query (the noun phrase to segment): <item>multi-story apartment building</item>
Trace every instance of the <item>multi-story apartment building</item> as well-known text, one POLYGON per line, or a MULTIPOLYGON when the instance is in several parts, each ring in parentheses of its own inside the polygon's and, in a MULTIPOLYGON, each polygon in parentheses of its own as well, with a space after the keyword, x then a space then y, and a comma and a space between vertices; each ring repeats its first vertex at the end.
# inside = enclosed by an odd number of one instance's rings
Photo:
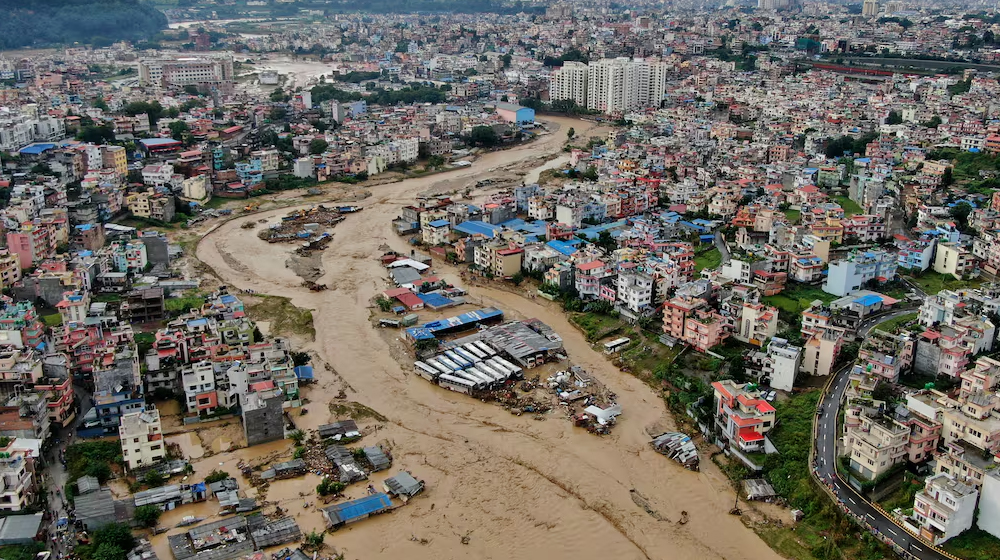
POLYGON ((912 365, 915 345, 913 340, 907 333, 893 334, 874 329, 862 343, 858 356, 858 364, 866 374, 878 376, 887 381, 893 383, 898 382, 900 373, 909 369, 912 365))
POLYGON ((758 346, 762 346, 764 342, 775 335, 778 325, 778 312, 777 308, 757 303, 748 302, 743 304, 733 335, 737 340, 758 346))
POLYGON ((896 256, 881 250, 871 250, 862 252, 852 252, 847 258, 830 262, 827 279, 823 286, 824 291, 839 296, 844 296, 860 289, 868 282, 873 281, 881 283, 892 280, 896 277, 897 260, 896 256))
POLYGON ((36 491, 35 492, 34 463, 35 459, 30 451, 19 445, 16 439, 10 439, 4 448, 0 448, 0 500, 0 512, 9 513, 21 512, 34 503, 36 491))
POLYGON ((131 471, 136 469, 153 465, 163 460, 166 453, 159 413, 155 406, 147 405, 144 410, 123 414, 120 419, 119 434, 125 466, 131 471))
POLYGON ((831 374, 843 344, 844 336, 844 330, 831 327, 810 336, 803 347, 803 360, 801 366, 802 371, 811 375, 826 376, 831 374))
POLYGON ((601 281, 605 278, 611 276, 612 272, 611 268, 602 260, 592 260, 592 261, 581 263, 576 265, 575 287, 582 299, 595 298, 600 295, 601 281))
POLYGON ((684 322, 684 334, 682 340, 702 353, 723 342, 729 335, 726 318, 716 311, 712 310, 698 309, 684 322))
POLYGON ((138 67, 140 85, 145 86, 162 87, 192 85, 226 92, 231 89, 234 77, 232 57, 228 55, 218 56, 181 57, 150 59, 140 59, 138 67))
POLYGON ((921 537, 936 545, 940 545, 972 527, 979 493, 975 487, 965 484, 942 472, 927 479, 923 490, 915 496, 912 520, 918 528, 921 537))
POLYGON ((587 94, 588 80, 588 66, 582 62, 568 61, 561 68, 553 73, 550 81, 549 96, 550 100, 571 100, 581 107, 587 106, 588 100, 587 94))
POLYGON ((648 274, 635 270, 623 270, 617 275, 616 290, 618 303, 623 307, 634 313, 643 313, 650 309, 652 303, 654 282, 654 278, 648 274))
POLYGON ((521 271, 524 252, 522 248, 508 244, 486 243, 474 248, 474 261, 479 268, 498 278, 510 278, 521 271))
POLYGON ((754 384, 737 384, 730 379, 712 383, 714 398, 713 414, 716 426, 730 446, 747 453, 763 452, 765 435, 775 426, 776 410, 761 397, 754 384))
POLYGON ((206 414, 212 413, 218 405, 218 397, 216 392, 215 375, 211 361, 200 361, 183 366, 181 373, 182 384, 188 413, 200 414, 203 410, 206 414))
POLYGON ((944 406, 940 401, 946 396, 938 391, 929 390, 907 395, 907 417, 900 420, 911 428, 907 444, 907 451, 908 461, 912 463, 921 463, 927 461, 933 457, 941 437, 942 425, 938 419, 944 406))
POLYGON ((956 243, 937 243, 937 249, 934 253, 934 272, 941 274, 949 274, 959 279, 979 275, 979 264, 972 252, 956 243))
POLYGON ((846 237, 856 237, 860 243, 874 242, 887 236, 886 223, 883 218, 876 216, 859 214, 844 219, 841 223, 843 227, 843 235, 846 237))
POLYGON ((588 108, 610 114, 619 113, 650 107, 659 107, 665 93, 667 66, 662 62, 649 62, 639 59, 617 58, 593 61, 588 65, 586 93, 588 108))
POLYGON ((877 417, 862 413, 857 427, 848 430, 844 437, 844 445, 849 454, 851 468, 867 480, 874 480, 897 464, 904 463, 907 458, 907 444, 910 431, 909 427, 893 418, 886 416, 877 417))
POLYGON ((803 355, 802 348, 792 345, 786 339, 775 337, 770 340, 766 350, 766 357, 763 364, 762 374, 770 380, 770 386, 775 389, 786 391, 791 391, 799 372, 803 355))

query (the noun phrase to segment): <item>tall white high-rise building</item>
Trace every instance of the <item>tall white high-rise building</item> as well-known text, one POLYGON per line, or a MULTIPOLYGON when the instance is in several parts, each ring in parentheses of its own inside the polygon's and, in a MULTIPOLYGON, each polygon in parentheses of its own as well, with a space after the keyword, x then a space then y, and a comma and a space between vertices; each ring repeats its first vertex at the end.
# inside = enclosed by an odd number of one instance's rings
POLYGON ((550 83, 550 100, 560 100, 571 99, 578 105, 582 107, 587 105, 588 66, 580 62, 567 61, 564 66, 553 74, 550 83))
POLYGON ((587 105, 589 109, 601 111, 605 113, 614 113, 659 106, 664 94, 666 81, 667 65, 660 62, 651 63, 641 59, 632 60, 622 57, 614 59, 604 59, 590 63, 588 76, 587 105))
POLYGON ((877 0, 864 0, 862 8, 862 16, 875 16, 879 13, 879 8, 877 0))

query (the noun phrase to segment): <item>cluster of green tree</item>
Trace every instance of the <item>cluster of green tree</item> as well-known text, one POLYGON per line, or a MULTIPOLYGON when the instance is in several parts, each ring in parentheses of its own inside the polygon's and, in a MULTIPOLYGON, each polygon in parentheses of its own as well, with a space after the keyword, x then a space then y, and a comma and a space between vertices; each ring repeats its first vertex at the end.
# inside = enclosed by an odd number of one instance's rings
POLYGON ((844 157, 845 153, 853 154, 858 153, 864 154, 867 145, 878 137, 878 133, 872 132, 857 138, 845 135, 835 139, 828 138, 825 153, 828 158, 837 158, 844 157))
POLYGON ((90 544, 77 546, 75 551, 81 560, 126 560, 128 552, 136 546, 136 541, 128 525, 115 523, 106 526, 94 532, 90 544))
POLYGON ((880 24, 895 23, 899 25, 905 29, 908 29, 914 25, 912 21, 906 18, 901 18, 893 16, 891 17, 882 17, 876 22, 880 24))
POLYGON ((473 128, 469 135, 463 137, 463 141, 470 145, 482 147, 492 147, 500 144, 500 138, 491 126, 480 125, 473 128))
POLYGON ((0 556, 6 560, 35 560, 37 554, 45 550, 44 543, 34 541, 26 544, 12 545, 0 547, 0 556))
POLYGON ((970 90, 972 84, 971 79, 967 80, 962 80, 952 85, 948 86, 948 90, 949 94, 954 95, 964 94, 970 90))
POLYGON ((418 103, 443 103, 446 98, 446 90, 432 86, 427 86, 414 83, 398 90, 388 90, 381 88, 375 88, 367 95, 342 90, 331 84, 321 84, 314 86, 311 90, 312 98, 314 103, 320 103, 324 101, 333 100, 341 102, 349 102, 364 99, 370 104, 387 105, 418 103))
POLYGON ((334 75, 334 79, 339 82, 356 83, 360 83, 367 80, 374 80, 380 78, 382 73, 375 71, 370 72, 360 71, 352 71, 345 74, 338 74, 334 75))
POLYGON ((902 117, 898 111, 891 110, 888 115, 886 120, 886 124, 891 125, 901 124, 903 121, 902 117))
POLYGON ((544 56, 543 63, 546 66, 562 66, 566 62, 581 62, 585 64, 589 62, 588 56, 577 49, 572 49, 557 57, 544 56))
POLYGON ((65 453, 66 466, 69 476, 68 481, 72 484, 82 476, 93 476, 102 484, 111 478, 112 472, 109 465, 121 461, 121 446, 115 441, 87 441, 68 446, 65 453))
POLYGON ((934 161, 944 159, 953 162, 952 176, 956 181, 979 180, 981 171, 996 172, 1000 173, 1000 158, 985 152, 978 153, 965 151, 955 148, 944 148, 931 151, 927 155, 927 159, 934 161))
POLYGON ((146 3, 136 0, 0 0, 0 12, 5 16, 0 19, 0 49, 5 49, 54 44, 65 44, 77 42, 105 46, 120 40, 135 41, 145 39, 168 26, 165 15, 146 3))

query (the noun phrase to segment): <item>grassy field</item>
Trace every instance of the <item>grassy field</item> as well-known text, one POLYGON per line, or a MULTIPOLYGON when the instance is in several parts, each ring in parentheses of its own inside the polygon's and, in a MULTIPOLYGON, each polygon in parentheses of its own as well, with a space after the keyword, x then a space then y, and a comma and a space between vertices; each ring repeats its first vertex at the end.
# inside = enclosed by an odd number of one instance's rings
POLYGON ((48 327, 54 327, 58 326, 62 324, 62 317, 58 312, 53 314, 43 315, 40 317, 43 323, 48 327))
POLYGON ((695 270, 699 272, 704 269, 713 269, 718 267, 721 263, 721 254, 716 247, 712 246, 710 249, 697 253, 695 257, 695 270))
POLYGON ((836 296, 826 293, 816 286, 812 286, 796 283, 789 283, 788 287, 782 293, 772 296, 768 296, 761 298, 764 303, 771 305, 792 314, 797 314, 809 307, 813 301, 818 300, 828 303, 836 299, 836 296))
POLYGON ((995 560, 1000 557, 1000 540, 986 532, 974 527, 967 531, 947 541, 943 546, 944 550, 954 555, 967 560, 995 560))
POLYGON ((837 202, 844 210, 845 217, 849 217, 858 214, 862 214, 863 210, 857 203, 846 196, 833 196, 833 200, 837 202))
POLYGON ((875 329, 880 330, 887 332, 893 332, 896 328, 916 320, 918 316, 917 312, 905 314, 880 324, 875 329))
POLYGON ((789 209, 784 211, 782 211, 791 224, 798 224, 801 214, 800 210, 789 209))
POLYGON ((267 296, 255 295, 258 301, 245 307, 251 320, 258 321, 270 321, 270 334, 279 336, 293 334, 307 337, 310 341, 315 340, 315 330, 311 310, 299 308, 292 304, 288 298, 273 296, 267 296))
POLYGON ((571 315, 570 320, 580 328, 586 336, 588 341, 593 342, 601 339, 618 332, 622 329, 623 325, 622 321, 615 317, 593 313, 588 313, 575 313, 571 315))
POLYGON ((985 281, 981 277, 970 280, 959 280, 950 275, 944 275, 928 270, 919 277, 909 277, 907 278, 919 286, 923 291, 929 294, 936 294, 942 290, 956 290, 966 288, 977 287, 985 281))

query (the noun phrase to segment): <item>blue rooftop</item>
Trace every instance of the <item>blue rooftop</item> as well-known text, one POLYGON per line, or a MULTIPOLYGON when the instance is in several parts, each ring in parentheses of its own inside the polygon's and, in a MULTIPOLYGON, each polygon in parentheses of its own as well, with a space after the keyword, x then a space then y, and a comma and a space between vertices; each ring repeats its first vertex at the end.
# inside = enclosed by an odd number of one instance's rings
POLYGON ((428 223, 429 226, 434 227, 442 227, 449 226, 450 222, 446 219, 439 219, 441 220, 436 220, 428 223))
POLYGON ((296 366, 293 370, 297 378, 301 380, 309 380, 314 379, 314 374, 312 366, 304 365, 302 366, 296 366))
POLYGON ((880 303, 882 300, 881 296, 874 294, 868 294, 854 300, 854 303, 857 303, 863 306, 868 307, 880 303))
POLYGON ((459 224, 453 228, 455 231, 469 235, 483 235, 489 238, 494 238, 499 232, 502 229, 498 226, 481 221, 468 221, 459 224))
POLYGON ((25 147, 19 150, 19 153, 23 154, 32 155, 38 155, 43 153, 46 151, 56 148, 56 145, 51 143, 36 143, 25 147))
POLYGON ((563 241, 557 240, 547 242, 547 245, 551 248, 564 255, 569 256, 573 254, 577 251, 574 247, 567 243, 563 241))
POLYGON ((378 493, 332 506, 327 510, 334 513, 340 522, 348 522, 355 519, 359 519, 393 506, 388 494, 382 493, 378 493))

